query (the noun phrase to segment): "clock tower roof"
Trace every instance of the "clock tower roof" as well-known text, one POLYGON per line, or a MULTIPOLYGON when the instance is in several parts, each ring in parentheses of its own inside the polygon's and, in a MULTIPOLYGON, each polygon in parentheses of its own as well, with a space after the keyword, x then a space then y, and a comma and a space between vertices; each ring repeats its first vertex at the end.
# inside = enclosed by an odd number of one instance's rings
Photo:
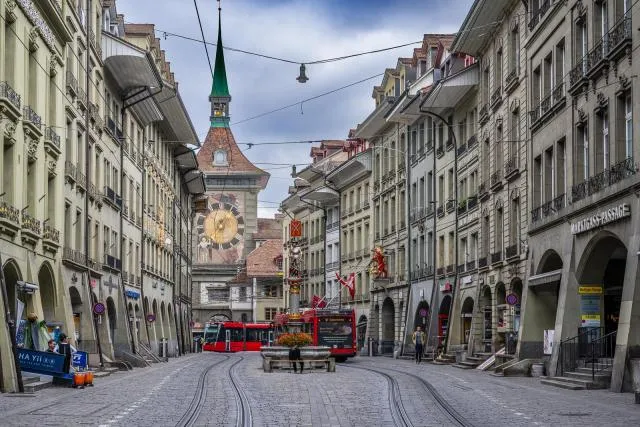
POLYGON ((226 127, 210 127, 205 140, 197 155, 199 167, 206 175, 219 177, 239 175, 257 177, 259 186, 264 189, 269 181, 270 174, 254 165, 243 153, 238 146, 230 128, 226 127))

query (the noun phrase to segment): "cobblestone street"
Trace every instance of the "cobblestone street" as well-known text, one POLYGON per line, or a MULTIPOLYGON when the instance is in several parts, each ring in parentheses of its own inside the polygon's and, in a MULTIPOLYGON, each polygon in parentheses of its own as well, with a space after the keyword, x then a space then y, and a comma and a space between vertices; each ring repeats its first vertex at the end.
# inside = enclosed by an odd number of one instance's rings
POLYGON ((263 373, 259 354, 254 353, 232 354, 200 353, 126 373, 122 372, 97 380, 95 387, 83 389, 50 388, 39 391, 32 397, 0 395, 0 408, 3 414, 3 425, 20 426, 26 425, 163 426, 185 425, 274 426, 381 426, 402 425, 425 426, 463 425, 484 426, 619 426, 640 425, 640 406, 634 405, 632 394, 618 394, 600 390, 586 391, 567 391, 544 386, 535 378, 498 378, 481 372, 427 364, 416 366, 412 361, 383 358, 358 358, 338 365, 335 374, 306 370, 301 376, 285 371, 263 373), (452 417, 445 407, 458 415, 452 417))

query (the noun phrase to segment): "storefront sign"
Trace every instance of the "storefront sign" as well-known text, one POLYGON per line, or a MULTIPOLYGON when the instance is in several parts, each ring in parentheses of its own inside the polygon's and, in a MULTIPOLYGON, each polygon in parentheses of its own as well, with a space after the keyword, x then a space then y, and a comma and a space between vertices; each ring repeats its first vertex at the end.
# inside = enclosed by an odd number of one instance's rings
POLYGON ((64 364, 65 356, 57 353, 42 352, 23 348, 18 349, 19 366, 23 371, 47 375, 60 376, 68 376, 68 374, 64 372, 64 364))
POLYGON ((72 366, 77 367, 84 369, 88 366, 88 353, 83 351, 76 351, 76 352, 72 354, 72 366))
POLYGON ((613 207, 571 224, 571 230, 572 234, 579 234, 590 230, 622 219, 631 216, 630 205, 626 203, 624 203, 614 207, 613 207))
POLYGON ((601 323, 601 301, 602 299, 600 294, 587 294, 580 296, 580 302, 581 324, 582 327, 600 327, 601 323))
POLYGON ((581 295, 601 295, 602 293, 602 286, 592 285, 583 285, 578 287, 578 293, 581 295))
POLYGON ((140 293, 136 291, 128 289, 127 289, 125 293, 126 293, 126 296, 133 299, 137 299, 140 297, 140 293))
POLYGON ((582 315, 581 316, 581 326, 584 327, 600 327, 601 323, 599 314, 584 314, 582 315))

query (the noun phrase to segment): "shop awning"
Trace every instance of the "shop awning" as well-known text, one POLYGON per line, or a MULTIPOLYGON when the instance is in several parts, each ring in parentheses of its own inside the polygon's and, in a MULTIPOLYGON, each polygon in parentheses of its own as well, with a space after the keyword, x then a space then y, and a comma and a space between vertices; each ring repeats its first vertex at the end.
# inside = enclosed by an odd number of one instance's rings
POLYGON ((160 93, 154 96, 164 118, 160 124, 168 134, 173 136, 174 141, 179 141, 178 144, 188 144, 200 146, 199 139, 187 112, 177 87, 170 85, 165 82, 160 93))
POLYGON ((559 286, 562 274, 562 270, 556 270, 531 276, 528 279, 528 287, 537 293, 550 291, 557 292, 558 286, 559 286))
POLYGON ((102 43, 103 59, 107 76, 114 82, 118 89, 120 97, 125 102, 125 107, 129 106, 134 110, 145 125, 155 121, 163 120, 163 116, 152 97, 162 89, 163 84, 160 74, 155 65, 154 60, 150 53, 122 39, 103 31, 102 36, 102 43))
POLYGON ((439 114, 448 109, 454 108, 470 90, 477 86, 479 81, 478 70, 478 62, 449 77, 440 81, 437 85, 427 96, 422 102, 420 106, 421 110, 426 111, 431 110, 439 114))

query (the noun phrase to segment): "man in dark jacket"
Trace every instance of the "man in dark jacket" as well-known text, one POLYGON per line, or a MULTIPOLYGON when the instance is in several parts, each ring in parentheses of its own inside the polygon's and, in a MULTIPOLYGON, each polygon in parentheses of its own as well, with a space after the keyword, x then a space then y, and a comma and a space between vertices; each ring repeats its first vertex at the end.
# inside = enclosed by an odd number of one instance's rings
POLYGON ((58 353, 65 356, 64 363, 64 372, 69 374, 70 369, 72 352, 71 350, 71 346, 69 342, 68 338, 65 333, 60 333, 59 338, 58 353))
POLYGON ((289 350, 289 359, 293 367, 294 373, 297 373, 297 362, 295 361, 299 361, 300 367, 300 373, 304 372, 303 371, 303 363, 301 359, 301 354, 300 350, 298 346, 294 347, 289 350))

